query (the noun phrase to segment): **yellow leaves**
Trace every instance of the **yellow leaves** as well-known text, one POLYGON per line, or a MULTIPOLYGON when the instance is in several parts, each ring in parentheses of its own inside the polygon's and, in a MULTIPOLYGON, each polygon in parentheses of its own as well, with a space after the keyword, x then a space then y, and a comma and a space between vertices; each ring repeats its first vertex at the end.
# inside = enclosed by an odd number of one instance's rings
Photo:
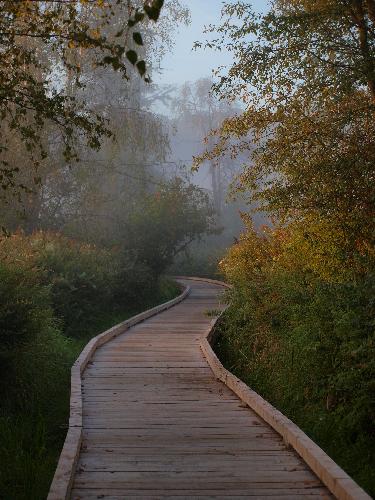
POLYGON ((341 224, 337 221, 322 217, 317 214, 309 214, 300 221, 295 221, 286 226, 266 227, 257 232, 248 223, 246 229, 241 236, 239 242, 230 249, 225 257, 220 263, 220 268, 229 281, 241 283, 259 281, 263 275, 271 276, 279 271, 311 273, 326 283, 339 283, 349 280, 354 276, 365 271, 365 266, 371 261, 375 261, 375 250, 372 244, 364 238, 355 237, 356 229, 341 224))
POLYGON ((330 11, 338 6, 339 2, 336 0, 278 0, 274 3, 281 11, 291 13, 298 13, 307 12, 311 13, 315 12, 330 11))
POLYGON ((308 272, 312 272, 325 282, 341 282, 348 279, 355 273, 361 272, 358 260, 358 253, 352 235, 355 231, 333 219, 323 218, 317 214, 309 214, 300 221, 291 223, 287 228, 287 238, 282 241, 281 249, 280 264, 292 270, 298 267, 308 272))
POLYGON ((99 29, 97 28, 95 29, 91 29, 89 33, 92 38, 96 40, 100 39, 101 35, 101 33, 99 29))
POLYGON ((272 240, 267 233, 272 230, 268 228, 260 234, 253 229, 250 220, 245 216, 245 222, 247 229, 241 235, 238 243, 231 247, 227 255, 220 263, 220 268, 224 273, 229 281, 247 281, 257 279, 260 273, 271 265, 274 257, 278 254, 277 245, 277 240, 272 240))
MULTIPOLYGON (((94 5, 98 7, 102 7, 104 4, 105 3, 104 0, 96 0, 94 3, 94 5)), ((88 4, 92 5, 92 1, 90 0, 80 0, 80 2, 82 5, 86 5, 88 4)))
POLYGON ((32 7, 32 2, 30 1, 25 1, 21 2, 16 2, 15 4, 16 10, 15 8, 14 13, 15 17, 19 18, 27 16, 30 12, 30 7, 32 7))

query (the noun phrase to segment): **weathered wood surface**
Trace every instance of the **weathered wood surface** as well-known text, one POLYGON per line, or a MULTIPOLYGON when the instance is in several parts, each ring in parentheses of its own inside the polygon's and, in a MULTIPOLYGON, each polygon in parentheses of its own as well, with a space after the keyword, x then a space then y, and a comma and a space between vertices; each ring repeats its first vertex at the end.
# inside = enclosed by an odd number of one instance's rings
MULTIPOLYGON (((92 352, 82 371, 81 405, 78 414, 81 419, 80 436, 82 443, 71 479, 73 487, 67 497, 77 500, 103 498, 107 500, 177 498, 277 499, 332 498, 332 494, 298 454, 280 437, 285 434, 278 420, 278 433, 272 428, 275 409, 251 391, 251 399, 240 381, 224 369, 213 353, 206 339, 212 329, 213 320, 205 312, 220 309, 219 297, 223 289, 218 283, 191 280, 183 281, 191 287, 191 294, 181 303, 132 327, 92 352), (257 404, 263 413, 260 418, 257 404), (256 407, 256 412, 248 406, 256 407)), ((339 479, 345 481, 341 469, 328 470, 332 461, 322 452, 317 473, 325 483, 339 479)), ((340 498, 355 499, 369 498, 349 479, 347 491, 341 482, 340 498)), ((312 442, 297 428, 299 433, 309 446, 312 442)), ((59 499, 59 495, 53 494, 50 499, 59 499)))
POLYGON ((303 498, 330 498, 329 493, 301 459, 283 443, 283 439, 221 382, 216 380, 200 349, 202 337, 210 326, 211 318, 205 314, 207 310, 219 309, 218 295, 222 289, 219 285, 191 281, 191 294, 184 302, 136 326, 99 348, 86 368, 83 378, 83 441, 73 485, 72 499, 104 498, 111 499, 146 498, 303 498))

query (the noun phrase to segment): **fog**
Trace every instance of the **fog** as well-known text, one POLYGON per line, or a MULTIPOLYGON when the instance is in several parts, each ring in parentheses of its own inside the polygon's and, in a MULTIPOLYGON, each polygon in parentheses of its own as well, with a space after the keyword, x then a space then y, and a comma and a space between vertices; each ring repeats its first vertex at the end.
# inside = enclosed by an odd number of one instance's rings
MULTIPOLYGON (((74 51, 70 54, 69 65, 59 63, 53 52, 36 44, 35 49, 44 51, 44 71, 50 72, 50 92, 63 94, 78 110, 77 121, 62 128, 51 120, 45 120, 38 131, 40 144, 31 146, 12 136, 11 128, 3 129, 9 143, 8 168, 16 173, 1 199, 1 215, 3 231, 10 233, 20 231, 30 234, 36 231, 52 231, 74 239, 107 248, 120 247, 125 255, 158 273, 172 271, 177 262, 181 270, 193 258, 199 262, 200 273, 217 273, 216 264, 227 247, 235 241, 242 227, 239 211, 248 209, 243 200, 229 201, 230 187, 246 158, 240 156, 235 160, 227 156, 218 161, 202 161, 198 169, 192 169, 194 158, 213 148, 217 139, 210 134, 226 119, 242 109, 240 103, 221 100, 212 91, 215 67, 231 62, 228 53, 193 48, 194 41, 205 41, 204 26, 220 21, 220 3, 212 1, 204 5, 195 1, 184 4, 176 0, 170 0, 157 23, 149 23, 140 30, 144 44, 136 49, 147 63, 148 77, 144 80, 128 61, 125 65, 126 78, 121 70, 98 64, 95 50, 81 59, 74 51), (155 264, 149 254, 152 250, 161 252, 155 264), (90 122, 81 126, 79 116, 92 117, 90 122), (155 246, 155 239, 164 241, 158 250, 155 246), (177 198, 179 202, 177 211, 174 205, 177 198)), ((112 39, 128 14, 117 6, 117 23, 105 26, 106 37, 112 39)), ((32 113, 26 116, 26 128, 36 121, 32 113)), ((88 22, 96 22, 89 11, 88 22)))

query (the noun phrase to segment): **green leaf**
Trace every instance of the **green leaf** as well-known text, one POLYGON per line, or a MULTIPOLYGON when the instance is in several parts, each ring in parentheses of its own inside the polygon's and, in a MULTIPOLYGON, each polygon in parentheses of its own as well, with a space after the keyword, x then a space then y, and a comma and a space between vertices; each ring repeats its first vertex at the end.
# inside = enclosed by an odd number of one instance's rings
POLYGON ((134 17, 135 21, 138 22, 142 21, 144 18, 144 13, 138 11, 138 13, 137 11, 134 17))
POLYGON ((136 65, 137 68, 140 75, 143 76, 145 74, 146 70, 146 65, 144 60, 140 60, 136 65))
POLYGON ((138 11, 138 12, 135 13, 134 17, 129 19, 128 21, 128 25, 129 27, 133 27, 144 19, 144 13, 138 11))
POLYGON ((152 6, 146 5, 144 5, 144 10, 149 18, 155 21, 157 21, 160 15, 160 13, 164 3, 164 0, 154 0, 151 5, 152 6))
POLYGON ((130 63, 134 65, 137 61, 138 57, 136 52, 134 50, 130 50, 126 52, 126 56, 130 63))
POLYGON ((133 34, 133 38, 134 42, 138 45, 143 45, 143 42, 141 34, 138 32, 134 32, 133 34))

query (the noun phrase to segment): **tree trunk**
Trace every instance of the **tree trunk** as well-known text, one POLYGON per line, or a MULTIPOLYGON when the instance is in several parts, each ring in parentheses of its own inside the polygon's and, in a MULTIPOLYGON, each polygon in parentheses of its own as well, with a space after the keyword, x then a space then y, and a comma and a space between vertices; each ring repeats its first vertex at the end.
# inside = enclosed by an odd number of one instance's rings
MULTIPOLYGON (((375 103, 375 62, 370 52, 369 35, 369 28, 364 7, 363 0, 352 0, 352 7, 351 12, 354 23, 357 27, 359 38, 359 45, 361 53, 363 57, 368 88, 372 97, 372 99, 375 103)), ((372 0, 366 0, 365 3, 368 10, 368 15, 371 20, 375 19, 375 2, 372 0)))

